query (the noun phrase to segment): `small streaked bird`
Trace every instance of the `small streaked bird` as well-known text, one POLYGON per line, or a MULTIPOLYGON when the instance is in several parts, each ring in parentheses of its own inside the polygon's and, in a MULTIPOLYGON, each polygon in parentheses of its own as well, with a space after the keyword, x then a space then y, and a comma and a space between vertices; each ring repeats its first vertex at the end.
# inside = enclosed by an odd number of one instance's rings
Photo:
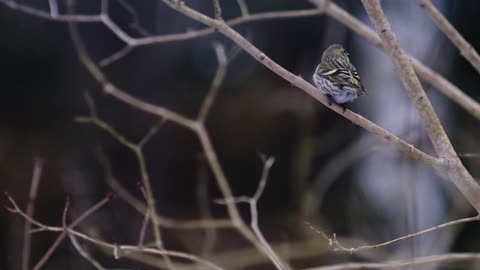
POLYGON ((321 62, 317 67, 313 76, 313 80, 316 87, 326 95, 329 100, 329 106, 333 102, 345 108, 343 104, 354 101, 358 96, 367 95, 356 69, 351 63, 348 57, 348 54, 342 45, 334 44, 327 48, 323 54, 321 62))

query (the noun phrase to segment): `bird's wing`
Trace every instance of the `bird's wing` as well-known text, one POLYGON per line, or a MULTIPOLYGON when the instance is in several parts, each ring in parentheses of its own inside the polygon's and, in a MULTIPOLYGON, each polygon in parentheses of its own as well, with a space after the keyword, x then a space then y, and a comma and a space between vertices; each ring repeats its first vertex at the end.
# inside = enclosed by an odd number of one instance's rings
POLYGON ((365 91, 359 75, 356 68, 351 64, 350 63, 351 67, 349 70, 350 70, 351 76, 350 81, 356 86, 365 94, 366 94, 366 91, 365 91))
POLYGON ((352 83, 350 83, 350 79, 352 76, 349 71, 343 68, 336 68, 332 69, 320 69, 319 71, 320 75, 331 81, 338 83, 340 85, 352 86, 352 83))

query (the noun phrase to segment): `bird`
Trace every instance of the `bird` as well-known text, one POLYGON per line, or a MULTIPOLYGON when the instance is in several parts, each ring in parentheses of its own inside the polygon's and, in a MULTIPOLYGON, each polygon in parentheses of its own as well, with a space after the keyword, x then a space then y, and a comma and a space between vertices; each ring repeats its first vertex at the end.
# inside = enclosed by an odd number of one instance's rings
POLYGON ((313 75, 313 81, 317 89, 326 95, 329 101, 329 106, 331 106, 332 102, 343 107, 344 111, 346 110, 345 104, 354 101, 360 96, 367 95, 367 93, 364 88, 359 75, 355 67, 351 63, 348 56, 349 54, 342 45, 334 44, 327 48, 324 52, 320 63, 317 67, 313 75))

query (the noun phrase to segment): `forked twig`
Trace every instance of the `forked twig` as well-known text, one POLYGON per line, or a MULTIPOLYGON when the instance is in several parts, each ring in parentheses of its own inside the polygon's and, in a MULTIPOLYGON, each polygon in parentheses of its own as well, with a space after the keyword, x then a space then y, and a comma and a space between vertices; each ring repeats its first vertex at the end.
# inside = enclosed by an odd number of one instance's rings
MULTIPOLYGON (((109 243, 96 238, 91 237, 74 229, 78 225, 86 218, 95 212, 104 205, 111 199, 112 195, 109 194, 106 198, 100 201, 75 219, 70 225, 66 226, 65 224, 61 227, 45 225, 34 220, 21 210, 10 195, 6 194, 7 198, 11 205, 10 207, 6 207, 10 212, 18 214, 45 231, 57 232, 61 232, 59 237, 63 235, 63 239, 67 234, 77 237, 101 247, 108 248, 113 252, 115 257, 119 258, 126 255, 138 253, 142 254, 142 253, 165 256, 164 255, 193 261, 209 268, 207 269, 224 270, 222 268, 209 261, 191 254, 176 251, 164 250, 160 250, 156 248, 145 248, 137 246, 127 245, 121 245, 109 243)), ((66 223, 65 218, 68 207, 68 199, 62 215, 63 222, 66 223)), ((56 240, 54 244, 58 241, 56 240)))
MULTIPOLYGON (((258 220, 258 209, 257 204, 262 195, 267 183, 269 173, 272 166, 275 160, 272 156, 267 158, 261 153, 261 157, 264 164, 262 174, 257 189, 252 197, 243 196, 239 197, 234 197, 230 199, 232 202, 239 203, 247 203, 249 206, 251 219, 250 226, 258 238, 268 250, 270 252, 270 256, 275 259, 274 262, 279 269, 283 269, 282 262, 278 258, 268 242, 267 241, 259 227, 258 220)), ((226 199, 218 199, 214 201, 219 204, 226 204, 226 199)))
MULTIPOLYGON (((87 210, 81 215, 75 219, 72 223, 65 228, 60 227, 56 227, 45 225, 35 220, 26 213, 21 210, 13 199, 9 194, 6 194, 7 198, 11 205, 10 207, 6 207, 10 212, 18 214, 28 221, 42 230, 47 231, 61 232, 57 237, 54 242, 47 251, 35 265, 32 269, 35 270, 41 269, 67 235, 67 230, 75 228, 79 224, 96 211, 110 201, 112 196, 110 194, 87 210)), ((64 218, 65 220, 66 210, 68 207, 68 199, 64 211, 64 218)))
MULTIPOLYGON (((154 198, 147 167, 143 151, 144 146, 157 132, 160 127, 166 120, 162 119, 149 130, 137 144, 131 142, 107 123, 103 121, 96 116, 95 110, 90 111, 91 117, 77 117, 76 120, 82 123, 89 123, 93 124, 107 132, 120 143, 131 150, 135 154, 139 166, 142 179, 142 184, 144 187, 145 197, 148 207, 144 216, 147 216, 149 212, 156 213, 155 198, 154 198)), ((155 239, 157 247, 161 250, 164 249, 163 240, 162 240, 159 220, 155 214, 151 220, 155 239)), ((167 254, 163 254, 166 263, 169 269, 173 269, 173 265, 167 254)), ((90 100, 90 109, 95 108, 93 100, 90 100)))

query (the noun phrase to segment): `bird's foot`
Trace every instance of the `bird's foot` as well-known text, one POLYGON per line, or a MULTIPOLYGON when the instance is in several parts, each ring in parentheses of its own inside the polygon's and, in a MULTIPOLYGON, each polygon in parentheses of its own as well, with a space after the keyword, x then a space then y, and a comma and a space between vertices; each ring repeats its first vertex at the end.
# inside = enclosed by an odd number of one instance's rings
POLYGON ((333 100, 332 96, 330 94, 326 94, 326 96, 328 100, 328 105, 330 106, 334 105, 332 104, 335 103, 333 100))

